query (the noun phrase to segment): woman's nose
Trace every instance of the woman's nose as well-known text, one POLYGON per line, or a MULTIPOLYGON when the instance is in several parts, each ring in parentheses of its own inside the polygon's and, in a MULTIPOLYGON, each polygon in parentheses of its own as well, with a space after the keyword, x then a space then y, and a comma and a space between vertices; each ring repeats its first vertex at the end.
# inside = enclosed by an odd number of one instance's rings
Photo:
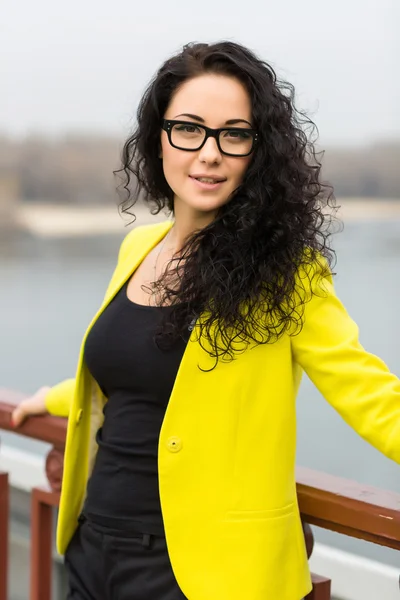
POLYGON ((202 162, 213 163, 220 162, 222 157, 218 147, 217 142, 215 138, 209 137, 200 151, 199 158, 202 162))

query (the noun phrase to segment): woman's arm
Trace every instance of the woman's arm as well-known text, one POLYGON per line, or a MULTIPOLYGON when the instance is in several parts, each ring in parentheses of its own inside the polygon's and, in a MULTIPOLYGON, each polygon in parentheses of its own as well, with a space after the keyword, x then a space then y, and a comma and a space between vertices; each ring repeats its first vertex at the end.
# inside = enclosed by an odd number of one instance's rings
POLYGON ((71 378, 63 381, 50 388, 50 389, 45 396, 44 401, 47 412, 55 416, 68 417, 74 393, 75 385, 75 378, 71 378))
POLYGON ((357 325, 350 317, 335 293, 332 277, 325 261, 320 259, 302 279, 313 293, 312 299, 304 305, 304 324, 301 332, 291 338, 294 358, 307 374, 329 403, 337 410, 347 423, 365 439, 388 457, 400 464, 400 381, 380 358, 366 351, 359 342, 357 325))
POLYGON ((35 415, 42 415, 48 413, 58 416, 68 417, 74 391, 75 379, 68 379, 53 387, 43 386, 32 395, 20 402, 14 410, 11 417, 11 422, 14 427, 19 427, 27 417, 35 415))

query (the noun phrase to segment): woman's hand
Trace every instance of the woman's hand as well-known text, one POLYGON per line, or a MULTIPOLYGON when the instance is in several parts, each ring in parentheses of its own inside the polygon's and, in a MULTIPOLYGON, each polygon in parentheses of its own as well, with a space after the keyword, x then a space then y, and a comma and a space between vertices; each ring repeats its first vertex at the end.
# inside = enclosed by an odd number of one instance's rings
POLYGON ((15 409, 12 414, 11 421, 13 427, 18 427, 24 421, 26 417, 33 415, 39 415, 48 413, 45 403, 45 398, 48 392, 52 388, 45 386, 40 388, 31 396, 21 402, 15 409))

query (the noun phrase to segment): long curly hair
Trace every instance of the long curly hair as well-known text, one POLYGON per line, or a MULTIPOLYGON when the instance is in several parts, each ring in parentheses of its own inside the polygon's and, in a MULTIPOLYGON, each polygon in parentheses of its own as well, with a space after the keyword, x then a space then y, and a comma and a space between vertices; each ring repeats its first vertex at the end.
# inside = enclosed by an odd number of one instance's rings
POLYGON ((335 208, 333 187, 320 181, 321 166, 311 137, 317 126, 302 112, 294 107, 295 90, 292 84, 278 80, 274 69, 242 45, 229 41, 214 43, 190 43, 163 64, 147 87, 137 109, 137 126, 123 146, 121 168, 114 172, 123 179, 118 191, 122 193, 120 211, 135 216, 131 210, 140 195, 150 206, 152 215, 164 210, 174 215, 174 195, 165 178, 159 152, 162 119, 173 95, 185 81, 203 74, 220 74, 236 78, 244 85, 250 97, 254 124, 259 140, 242 182, 228 203, 220 208, 214 221, 202 229, 193 232, 178 256, 173 258, 154 287, 161 293, 160 302, 172 305, 156 337, 159 347, 167 347, 187 334, 188 325, 197 319, 195 331, 202 346, 215 360, 214 369, 219 359, 230 361, 250 346, 275 342, 286 332, 299 332, 302 326, 302 311, 298 308, 303 302, 305 281, 297 277, 299 269, 320 260, 330 269, 336 254, 328 245, 335 208))

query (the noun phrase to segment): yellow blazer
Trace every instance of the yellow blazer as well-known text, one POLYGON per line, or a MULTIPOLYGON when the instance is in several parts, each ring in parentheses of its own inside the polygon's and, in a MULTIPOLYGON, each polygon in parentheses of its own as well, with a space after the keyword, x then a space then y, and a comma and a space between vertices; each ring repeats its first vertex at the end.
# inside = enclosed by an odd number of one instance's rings
MULTIPOLYGON (((296 421, 295 400, 303 369, 327 400, 358 433, 390 458, 400 463, 400 381, 380 359, 364 350, 358 340, 358 329, 335 294, 330 275, 312 292, 317 292, 305 306, 305 324, 300 334, 293 336, 286 334, 273 344, 259 345, 247 350, 231 362, 219 363, 215 370, 206 373, 197 367, 210 368, 215 363, 201 347, 193 331, 180 365, 160 433, 158 455, 160 497, 170 559, 178 583, 188 600, 300 600, 312 589, 296 495, 295 474, 296 421)), ((76 528, 96 452, 95 433, 102 423, 105 398, 86 367, 83 352, 86 336, 92 325, 150 250, 165 236, 172 223, 167 221, 160 224, 138 227, 130 232, 122 243, 116 268, 101 306, 91 323, 82 342, 76 376, 53 387, 45 400, 51 414, 69 416, 57 537, 58 551, 63 554, 76 528)))

